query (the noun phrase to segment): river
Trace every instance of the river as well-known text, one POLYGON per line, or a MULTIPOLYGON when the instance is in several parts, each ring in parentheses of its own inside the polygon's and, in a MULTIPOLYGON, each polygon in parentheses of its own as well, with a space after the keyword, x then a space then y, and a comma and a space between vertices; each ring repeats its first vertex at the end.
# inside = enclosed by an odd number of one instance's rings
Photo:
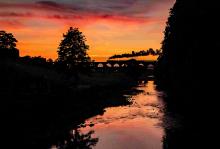
MULTIPOLYGON (((68 141, 72 142, 72 147, 74 148, 73 144, 77 145, 77 140, 78 142, 77 148, 84 148, 105 149, 162 149, 163 147, 164 128, 163 127, 162 122, 164 114, 163 111, 164 106, 163 99, 163 93, 156 90, 156 86, 153 81, 149 81, 145 82, 144 81, 134 88, 141 91, 141 93, 134 95, 125 95, 127 99, 131 101, 131 104, 126 106, 112 107, 106 108, 104 114, 95 116, 90 118, 86 120, 84 124, 81 124, 79 129, 72 130, 73 137, 68 141)), ((57 147, 62 149, 66 146, 71 146, 71 143, 67 142, 61 147, 57 147)), ((55 146, 51 149, 58 149, 55 146)))
POLYGON ((127 96, 128 100, 131 100, 131 104, 126 106, 112 107, 106 108, 104 114, 93 117, 86 120, 84 127, 79 129, 80 133, 85 134, 92 131, 92 137, 97 139, 97 143, 94 144, 92 148, 97 149, 159 149, 163 149, 163 139, 164 133, 162 125, 163 111, 163 106, 162 93, 157 91, 153 80, 146 82, 142 82, 136 89, 143 91, 136 95, 123 95, 127 96))

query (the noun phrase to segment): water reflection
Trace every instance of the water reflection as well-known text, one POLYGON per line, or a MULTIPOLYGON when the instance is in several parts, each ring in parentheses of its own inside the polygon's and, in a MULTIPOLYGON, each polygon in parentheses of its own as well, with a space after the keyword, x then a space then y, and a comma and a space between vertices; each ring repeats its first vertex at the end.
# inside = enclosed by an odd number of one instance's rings
POLYGON ((161 124, 161 120, 163 116, 163 112, 162 111, 163 107, 163 103, 161 98, 162 94, 155 89, 154 81, 148 81, 147 83, 143 82, 136 88, 140 90, 144 90, 140 94, 131 96, 125 95, 129 98, 132 99, 132 103, 127 106, 116 107, 106 108, 104 114, 96 116, 91 118, 86 121, 84 127, 80 128, 83 133, 87 133, 94 129, 95 133, 92 137, 98 137, 99 141, 94 148, 99 149, 126 149, 142 148, 149 149, 163 149, 162 141, 164 134, 164 132, 161 124))
POLYGON ((98 140, 99 139, 91 136, 94 134, 94 130, 93 132, 92 130, 87 133, 81 133, 78 129, 74 129, 76 130, 73 130, 70 134, 69 138, 68 138, 62 142, 61 142, 56 145, 54 145, 50 148, 53 149, 90 149, 97 144, 98 140))

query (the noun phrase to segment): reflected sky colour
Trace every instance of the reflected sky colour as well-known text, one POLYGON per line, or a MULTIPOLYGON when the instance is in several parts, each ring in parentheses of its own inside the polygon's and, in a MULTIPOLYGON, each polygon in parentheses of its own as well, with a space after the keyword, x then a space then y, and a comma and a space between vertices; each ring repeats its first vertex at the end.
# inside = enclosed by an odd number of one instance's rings
POLYGON ((111 148, 118 149, 133 149, 135 148, 140 149, 144 148, 145 149, 162 149, 162 141, 164 134, 163 128, 161 124, 161 121, 163 117, 163 112, 160 110, 163 109, 163 103, 161 97, 162 93, 157 91, 153 81, 148 81, 147 84, 142 84, 137 88, 144 91, 137 95, 132 96, 127 98, 131 98, 133 104, 126 106, 114 107, 106 108, 104 114, 93 117, 89 119, 85 122, 87 127, 79 129, 84 133, 94 130, 95 132, 94 137, 100 138, 97 144, 94 148, 97 149, 113 149, 111 148), (90 124, 94 124, 93 128, 90 124))

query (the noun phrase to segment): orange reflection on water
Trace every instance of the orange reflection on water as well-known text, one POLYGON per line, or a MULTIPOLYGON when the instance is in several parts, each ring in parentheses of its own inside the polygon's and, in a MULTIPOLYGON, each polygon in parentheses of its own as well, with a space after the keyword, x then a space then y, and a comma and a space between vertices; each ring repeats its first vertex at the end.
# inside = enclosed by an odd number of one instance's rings
POLYGON ((155 86, 153 81, 148 81, 148 83, 143 85, 136 88, 144 91, 137 95, 131 96, 133 103, 127 106, 116 107, 106 108, 106 112, 102 115, 99 115, 89 119, 86 122, 86 124, 94 124, 93 128, 88 126, 80 129, 83 133, 91 130, 95 130, 95 137, 99 137, 99 141, 94 148, 99 149, 113 149, 111 148, 118 149, 132 149, 136 148, 155 149, 162 149, 162 140, 164 132, 163 133, 163 128, 159 125, 163 114, 160 110, 163 108, 163 104, 160 98, 160 93, 155 90, 155 86))

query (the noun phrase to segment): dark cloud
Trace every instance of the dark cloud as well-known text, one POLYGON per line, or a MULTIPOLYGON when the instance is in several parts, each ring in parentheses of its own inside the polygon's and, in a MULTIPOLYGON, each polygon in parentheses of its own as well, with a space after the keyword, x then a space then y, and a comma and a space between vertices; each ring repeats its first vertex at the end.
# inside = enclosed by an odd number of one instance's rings
POLYGON ((60 3, 52 1, 38 1, 34 4, 41 8, 42 8, 46 9, 45 8, 49 10, 54 10, 58 9, 56 10, 61 10, 65 12, 65 11, 73 9, 76 10, 74 9, 78 9, 76 5, 68 5, 64 3, 60 3))
POLYGON ((39 1, 35 3, 38 4, 51 7, 58 7, 62 6, 57 3, 52 1, 39 1))
POLYGON ((24 2, 24 0, 18 1, 20 2, 9 3, 5 0, 5 3, 0 3, 0 17, 5 17, 9 16, 14 17, 33 17, 37 16, 32 14, 35 10, 40 11, 47 11, 48 13, 43 16, 39 16, 42 17, 54 19, 70 19, 75 18, 82 19, 83 17, 87 18, 90 17, 94 18, 94 17, 98 18, 109 19, 120 19, 125 21, 132 20, 142 21, 147 20, 154 17, 154 12, 156 7, 159 6, 161 10, 164 5, 164 9, 167 9, 167 4, 172 2, 175 0, 63 0, 62 2, 57 0, 52 1, 38 1, 32 0, 32 3, 24 2), (22 11, 26 11, 28 13, 20 13, 16 11, 18 13, 10 12, 12 10, 8 8, 16 8, 23 9, 22 11), (7 11, 7 13, 1 11, 2 10, 7 11), (10 11, 8 13, 7 9, 10 11))
POLYGON ((0 17, 34 17, 34 15, 33 14, 28 12, 27 13, 23 13, 9 12, 0 12, 0 17))

